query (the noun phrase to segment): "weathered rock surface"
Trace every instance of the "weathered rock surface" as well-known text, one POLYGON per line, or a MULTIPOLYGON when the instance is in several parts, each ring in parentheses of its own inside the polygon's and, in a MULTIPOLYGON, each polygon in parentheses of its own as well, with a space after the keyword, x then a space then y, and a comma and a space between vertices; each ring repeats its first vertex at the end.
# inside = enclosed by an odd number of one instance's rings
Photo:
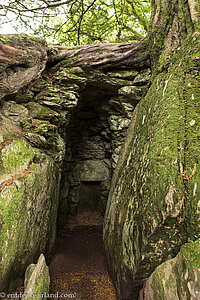
MULTIPOLYGON (((1 271, 0 276, 0 284, 1 290, 12 289, 16 284, 20 284, 26 267, 32 261, 36 259, 39 253, 43 251, 51 251, 54 241, 56 230, 56 224, 58 200, 60 175, 59 172, 59 167, 51 157, 33 147, 21 136, 10 137, 2 134, 3 143, 1 145, 1 159, 0 190, 1 194, 0 201, 0 226, 1 230, 0 237, 0 246, 1 260, 0 267, 1 271)), ((3 123, 7 126, 4 130, 8 129, 7 124, 3 123)), ((11 131, 15 128, 10 127, 11 131)))
POLYGON ((196 240, 198 241, 188 243, 183 245, 180 251, 176 257, 165 262, 158 266, 149 278, 145 283, 143 289, 141 290, 139 300, 155 300, 164 299, 185 300, 189 299, 192 300, 196 300, 200 299, 200 240, 196 240))
MULTIPOLYGON (((113 276, 119 299, 137 299, 139 290, 144 282, 158 265, 167 260, 174 257, 178 252, 181 246, 189 240, 194 241, 200 237, 200 206, 199 201, 200 193, 199 184, 200 180, 199 151, 199 143, 198 134, 200 121, 199 110, 199 93, 200 87, 198 75, 199 71, 199 65, 197 57, 199 57, 199 33, 194 33, 185 40, 184 45, 173 54, 171 67, 155 76, 151 86, 145 98, 139 102, 138 109, 132 121, 131 129, 118 165, 113 180, 109 197, 105 219, 104 234, 105 248, 110 269, 113 276), (192 56, 193 50, 196 54, 192 56)), ((165 64, 165 60, 161 57, 161 63, 165 64)))
POLYGON ((75 170, 74 168, 75 175, 77 178, 78 180, 78 178, 82 181, 101 181, 108 180, 110 176, 109 171, 108 164, 109 166, 109 159, 108 161, 104 163, 103 161, 96 160, 84 160, 86 161, 82 161, 78 164, 77 164, 75 170))
POLYGON ((27 269, 26 269, 24 285, 24 295, 25 293, 27 299, 42 299, 40 298, 46 299, 46 295, 48 295, 50 282, 49 268, 46 265, 46 263, 45 258, 43 254, 41 254, 38 260, 37 264, 33 264, 29 265, 27 269))
MULTIPOLYGON (((45 120, 33 118, 31 110, 20 96, 17 94, 9 97, 6 101, 2 101, 0 116, 0 153, 1 157, 0 170, 0 253, 1 260, 0 265, 0 290, 10 290, 22 282, 25 270, 28 265, 37 258, 40 253, 46 251, 47 256, 50 254, 55 238, 60 182, 60 163, 64 157, 65 149, 64 143, 58 132, 57 126, 45 120)), ((33 98, 33 93, 29 93, 33 98)))
POLYGON ((21 87, 25 86, 38 77, 44 69, 46 65, 47 59, 47 46, 45 41, 39 38, 32 38, 25 35, 0 35, 0 78, 1 83, 0 90, 0 100, 3 96, 17 92, 21 87))

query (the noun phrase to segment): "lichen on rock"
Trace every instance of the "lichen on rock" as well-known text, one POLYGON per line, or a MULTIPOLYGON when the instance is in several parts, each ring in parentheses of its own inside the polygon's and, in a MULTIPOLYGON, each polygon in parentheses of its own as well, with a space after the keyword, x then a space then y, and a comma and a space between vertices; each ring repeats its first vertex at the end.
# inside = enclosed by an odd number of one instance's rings
POLYGON ((200 298, 200 243, 199 238, 197 241, 184 244, 176 257, 161 264, 155 270, 144 284, 143 288, 140 292, 139 300, 143 300, 147 299, 152 300, 165 299, 169 299, 180 300, 178 299, 188 300, 186 299, 196 300, 200 298))
POLYGON ((38 150, 31 147, 23 140, 21 141, 15 141, 11 144, 2 150, 2 170, 4 167, 1 183, 1 196, 0 200, 1 214, 0 218, 1 222, 0 247, 1 258, 0 269, 1 269, 0 282, 1 289, 11 289, 22 280, 24 271, 27 265, 37 257, 38 253, 48 248, 51 252, 55 236, 59 186, 60 177, 59 174, 59 168, 51 158, 38 150))
POLYGON ((47 298, 49 290, 50 280, 49 270, 46 264, 45 258, 43 254, 41 254, 37 262, 37 264, 33 264, 29 265, 27 269, 26 268, 24 287, 24 294, 27 300, 28 299, 33 299, 38 300, 42 298, 45 299, 47 298))
POLYGON ((65 149, 57 132, 56 126, 47 121, 38 120, 34 121, 29 115, 29 110, 23 105, 10 100, 4 102, 1 108, 0 119, 1 117, 0 130, 1 141, 0 148, 0 155, 1 157, 0 168, 0 255, 1 259, 0 264, 0 290, 11 290, 17 285, 22 283, 24 273, 26 268, 31 262, 35 260, 42 251, 46 251, 47 254, 51 252, 55 237, 60 178, 60 162, 65 153, 65 149), (52 141, 56 146, 46 150, 43 144, 37 145, 29 142, 26 136, 27 132, 31 133, 36 127, 44 140, 47 135, 47 142, 55 134, 57 138, 52 141))
MULTIPOLYGON (((188 36, 183 46, 173 53, 170 68, 153 74, 152 83, 146 96, 139 103, 136 120, 127 141, 127 146, 121 154, 122 159, 119 164, 111 186, 104 226, 104 242, 110 269, 113 275, 118 295, 123 299, 135 299, 142 284, 159 264, 175 256, 183 244, 190 240, 194 241, 200 237, 198 198, 199 194, 198 183, 200 179, 199 154, 198 130, 200 121, 198 112, 199 92, 198 62, 199 52, 199 36, 194 34, 188 36)), ((165 62, 161 56, 159 64, 165 62)))

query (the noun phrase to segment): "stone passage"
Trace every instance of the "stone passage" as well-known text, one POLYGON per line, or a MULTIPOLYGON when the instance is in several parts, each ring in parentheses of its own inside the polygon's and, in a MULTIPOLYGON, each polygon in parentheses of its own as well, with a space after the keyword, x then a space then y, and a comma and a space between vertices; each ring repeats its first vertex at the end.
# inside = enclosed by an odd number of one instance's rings
MULTIPOLYGON (((0 73, 5 72, 1 80, 2 84, 0 88, 1 105, 0 114, 0 149, 1 161, 0 184, 0 208, 1 212, 0 221, 0 255, 1 259, 0 290, 11 290, 16 286, 22 284, 26 267, 36 261, 42 252, 48 259, 51 255, 56 234, 56 223, 65 224, 69 214, 90 210, 104 212, 110 187, 111 178, 120 152, 133 111, 136 105, 146 91, 149 78, 149 70, 145 69, 147 64, 142 63, 128 70, 105 68, 100 70, 90 67, 69 67, 70 63, 66 60, 54 62, 47 60, 46 46, 44 42, 19 35, 10 37, 12 40, 10 46, 17 43, 17 57, 15 63, 3 57, 7 63, 3 64, 0 73), (94 201, 88 201, 89 197, 82 198, 82 194, 87 193, 98 183, 99 187, 94 201), (27 60, 21 55, 27 51, 27 60), (30 52, 34 53, 33 57, 30 52)), ((8 49, 4 44, 3 49, 8 49)))
POLYGON ((56 247, 57 251, 50 266, 51 284, 50 293, 68 294, 72 297, 69 299, 84 300, 116 300, 114 288, 108 275, 104 260, 102 234, 102 218, 100 214, 96 213, 85 213, 76 215, 78 216, 70 219, 71 223, 68 223, 66 228, 59 232, 56 242, 56 247))
POLYGON ((125 139, 127 129, 136 105, 146 91, 150 73, 149 69, 137 70, 123 70, 103 71, 77 68, 65 69, 60 68, 60 79, 65 73, 73 78, 73 85, 69 78, 61 82, 70 95, 67 106, 72 108, 67 116, 68 120, 67 124, 64 126, 62 134, 66 143, 66 155, 62 167, 62 173, 60 203, 58 215, 58 224, 64 225, 69 214, 75 215, 78 212, 87 210, 100 211, 103 215, 105 210, 111 182, 112 175, 117 163, 120 151, 125 139), (97 199, 93 201, 89 195, 95 193, 97 199))

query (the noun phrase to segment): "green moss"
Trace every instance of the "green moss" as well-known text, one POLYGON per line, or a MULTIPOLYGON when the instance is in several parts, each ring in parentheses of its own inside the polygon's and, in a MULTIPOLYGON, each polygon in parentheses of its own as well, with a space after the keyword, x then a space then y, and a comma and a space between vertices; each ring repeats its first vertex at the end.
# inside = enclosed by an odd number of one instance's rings
POLYGON ((50 120, 55 119, 53 118, 59 117, 59 114, 53 110, 52 110, 37 103, 33 102, 30 102, 26 105, 32 117, 37 119, 50 120))
POLYGON ((199 274, 200 268, 200 241, 199 239, 194 242, 188 243, 183 246, 181 250, 182 257, 184 261, 186 267, 189 271, 189 280, 195 281, 195 270, 198 277, 198 281, 199 285, 200 288, 200 272, 199 274))
POLYGON ((20 122, 20 124, 24 131, 30 131, 31 128, 33 128, 32 121, 32 119, 30 118, 24 118, 26 119, 22 119, 20 122))
POLYGON ((74 65, 76 63, 77 59, 77 57, 72 57, 74 58, 68 58, 64 60, 63 59, 61 63, 64 68, 70 67, 74 65))
MULTIPOLYGON (((36 282, 36 287, 35 294, 33 298, 33 299, 37 300, 41 299, 41 294, 43 295, 48 295, 49 289, 50 279, 49 281, 48 270, 47 272, 39 277, 36 282)), ((46 299, 46 297, 46 296, 42 298, 45 299, 46 299)))
POLYGON ((112 259, 113 272, 120 283, 118 290, 125 283, 122 274, 124 266, 128 266, 133 276, 133 285, 148 277, 157 265, 177 254, 182 244, 190 239, 193 241, 200 237, 200 227, 198 209, 199 190, 197 186, 200 181, 199 150, 199 143, 198 134, 200 126, 199 95, 200 86, 199 81, 199 71, 198 60, 200 55, 199 50, 199 39, 198 34, 190 34, 183 43, 182 47, 175 49, 166 62, 164 56, 160 58, 158 69, 154 74, 151 86, 145 98, 140 101, 135 125, 123 160, 118 168, 118 172, 112 194, 110 194, 110 200, 105 220, 104 239, 106 251, 112 259))
POLYGON ((38 127, 35 128, 34 132, 35 132, 46 137, 50 137, 55 138, 56 133, 57 129, 57 126, 56 126, 52 124, 51 125, 49 121, 40 121, 42 122, 38 122, 38 127))
MULTIPOLYGON (((43 251, 47 248, 51 249, 55 238, 56 222, 56 217, 58 201, 59 182, 60 178, 59 173, 59 169, 55 164, 51 158, 33 148, 29 154, 30 160, 34 152, 34 158, 31 167, 31 173, 27 174, 25 173, 16 179, 1 191, 0 204, 0 222, 1 226, 0 241, 0 254, 2 258, 0 266, 1 271, 0 276, 0 289, 3 290, 9 287, 12 289, 17 279, 22 277, 27 265, 34 261, 38 254, 38 250, 43 251)), ((25 151, 21 154, 21 167, 28 154, 28 147, 25 147, 25 151)), ((13 163, 11 159, 11 164, 10 171, 13 171, 13 163)), ((16 173, 23 172, 20 168, 16 169, 16 173)), ((14 165, 20 165, 17 158, 14 165)), ((13 156, 11 150, 9 155, 13 156)), ((9 174, 8 179, 11 178, 9 174)))
POLYGON ((11 44, 11 42, 9 38, 8 39, 6 35, 0 35, 0 41, 5 44, 11 44))
POLYGON ((153 287, 155 291, 159 291, 156 298, 158 299, 159 298, 161 300, 167 300, 164 296, 164 288, 162 280, 160 277, 160 274, 155 274, 154 276, 153 283, 153 287))
POLYGON ((26 205, 24 206, 22 199, 24 199, 24 187, 22 181, 23 180, 18 178, 17 185, 13 185, 4 189, 1 193, 1 200, 0 204, 1 216, 1 223, 2 225, 0 239, 0 252, 3 259, 0 264, 1 273, 2 275, 0 279, 0 286, 4 286, 9 283, 8 278, 8 274, 10 271, 10 267, 15 259, 16 253, 22 253, 25 245, 24 240, 24 235, 26 235, 26 224, 27 212, 26 205), (10 238, 11 235, 14 238, 10 238))
POLYGON ((1 159, 2 163, 0 173, 0 177, 4 178, 6 174, 16 174, 21 172, 25 170, 30 162, 32 161, 34 154, 34 152, 28 144, 28 143, 22 140, 15 140, 17 141, 13 141, 13 143, 5 147, 2 151, 2 155, 1 159))

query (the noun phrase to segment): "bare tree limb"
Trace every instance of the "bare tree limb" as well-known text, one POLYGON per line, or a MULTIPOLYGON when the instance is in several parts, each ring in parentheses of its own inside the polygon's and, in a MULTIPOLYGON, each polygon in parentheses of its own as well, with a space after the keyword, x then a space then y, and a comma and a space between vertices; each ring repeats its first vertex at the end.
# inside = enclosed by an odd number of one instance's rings
POLYGON ((68 47, 54 46, 49 50, 53 54, 49 54, 48 61, 52 63, 58 62, 62 60, 65 60, 69 62, 69 66, 92 66, 101 69, 105 68, 128 67, 135 67, 140 68, 145 67, 150 65, 149 59, 148 44, 146 40, 141 41, 143 42, 131 44, 113 43, 106 43, 90 45, 85 45, 74 47, 68 47))
POLYGON ((47 64, 52 65, 58 65, 63 60, 68 67, 77 66, 87 66, 100 69, 109 68, 143 68, 149 66, 148 42, 144 40, 142 42, 133 44, 107 43, 71 47, 47 46, 45 41, 41 39, 32 38, 25 35, 1 35, 0 38, 0 98, 16 92, 21 88, 27 85, 38 77, 45 68, 47 64))
POLYGON ((146 31, 148 30, 145 20, 140 16, 138 14, 135 9, 134 4, 132 0, 126 0, 128 4, 129 2, 130 6, 131 4, 132 12, 135 17, 140 23, 142 26, 143 24, 143 26, 146 31))

